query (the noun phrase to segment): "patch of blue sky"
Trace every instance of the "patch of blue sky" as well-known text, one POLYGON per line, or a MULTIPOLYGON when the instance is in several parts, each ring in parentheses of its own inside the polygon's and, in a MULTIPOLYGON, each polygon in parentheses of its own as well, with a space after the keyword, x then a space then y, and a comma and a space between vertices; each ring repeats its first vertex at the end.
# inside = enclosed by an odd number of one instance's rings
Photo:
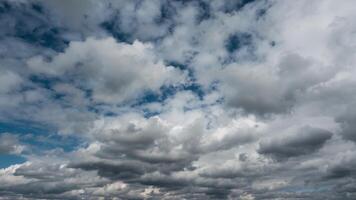
POLYGON ((238 11, 242 9, 249 4, 257 0, 239 0, 241 1, 237 1, 233 2, 236 3, 232 6, 229 6, 225 8, 225 12, 228 13, 234 12, 238 11))
POLYGON ((143 97, 138 100, 133 106, 133 107, 138 106, 149 103, 158 102, 163 102, 167 99, 173 96, 178 92, 183 91, 190 91, 198 96, 198 97, 203 98, 204 94, 203 88, 199 85, 195 83, 193 83, 188 85, 172 86, 163 86, 161 87, 159 92, 157 93, 151 91, 147 91, 143 96, 143 97))
POLYGON ((118 19, 119 20, 117 16, 114 16, 113 18, 100 24, 101 27, 114 37, 117 41, 127 43, 132 44, 134 40, 132 37, 132 35, 121 30, 121 29, 117 23, 118 19))
POLYGON ((30 81, 34 84, 40 86, 41 88, 52 89, 53 86, 60 81, 58 78, 51 78, 38 75, 33 75, 29 77, 30 81))
MULTIPOLYGON (((67 78, 68 79, 63 79, 55 77, 50 77, 39 75, 33 75, 29 77, 29 79, 32 84, 38 86, 38 87, 47 89, 52 92, 51 93, 52 100, 56 101, 60 101, 67 95, 64 93, 58 92, 52 88, 57 84, 62 83, 69 83, 73 84, 73 81, 67 78)), ((77 88, 84 92, 85 98, 90 99, 93 93, 91 89, 83 88, 84 87, 77 86, 77 88)), ((97 111, 89 106, 87 110, 95 112, 97 113, 97 111)), ((24 90, 28 89, 32 89, 30 88, 26 88, 25 86, 24 90)), ((61 103, 65 103, 63 102, 58 102, 61 103)))
POLYGON ((6 168, 12 165, 16 164, 20 164, 26 162, 26 158, 22 156, 18 155, 6 154, 0 154, 0 168, 6 168))
MULTIPOLYGON (((6 132, 17 135, 21 143, 22 143, 30 147, 32 152, 40 152, 44 150, 58 149, 62 149, 63 151, 68 152, 75 150, 83 142, 79 138, 71 135, 67 135, 63 136, 56 133, 56 131, 45 125, 26 121, 17 121, 15 122, 0 122, 0 133, 6 132)), ((26 154, 26 152, 23 153, 26 154)))
MULTIPOLYGON (((138 100, 135 104, 132 105, 132 108, 137 108, 142 106, 143 105, 151 103, 161 103, 168 99, 168 98, 172 97, 177 93, 183 91, 189 91, 193 93, 201 99, 203 99, 205 93, 203 89, 199 84, 193 83, 194 84, 186 85, 182 85, 178 87, 166 86, 161 87, 160 92, 158 93, 150 92, 146 92, 144 96, 138 100)), ((148 109, 144 109, 140 111, 142 111, 144 116, 147 118, 157 115, 161 114, 160 113, 156 111, 152 111, 148 109)))
POLYGON ((56 51, 62 51, 66 48, 69 43, 70 42, 64 39, 61 39, 61 31, 60 29, 55 27, 51 27, 41 26, 34 28, 31 30, 24 28, 19 28, 24 26, 20 22, 16 28, 16 36, 22 39, 28 43, 41 46, 43 47, 50 48, 56 51))
POLYGON ((236 33, 232 35, 231 35, 226 42, 226 44, 225 46, 228 52, 231 53, 235 52, 236 51, 244 46, 248 46, 251 45, 252 41, 252 35, 248 33, 236 33))
POLYGON ((160 16, 155 19, 155 22, 158 24, 168 23, 170 24, 170 28, 169 29, 172 30, 171 28, 173 28, 172 26, 175 24, 171 23, 170 23, 173 19, 176 14, 176 8, 173 6, 171 5, 174 4, 170 1, 167 1, 167 2, 161 5, 160 10, 160 16))
POLYGON ((183 71, 187 71, 188 72, 188 76, 192 79, 194 80, 194 72, 192 68, 188 67, 188 65, 187 64, 183 64, 175 61, 167 61, 165 63, 167 66, 171 66, 179 69, 183 71))
POLYGON ((36 3, 32 3, 34 4, 31 4, 31 8, 35 11, 39 13, 44 13, 44 9, 42 5, 36 3))
POLYGON ((43 8, 40 4, 10 4, 5 1, 0 4, 0 18, 5 19, 0 21, 0 25, 3 31, 0 34, 1 35, 9 36, 17 38, 25 42, 35 46, 39 46, 51 49, 57 51, 62 51, 68 46, 69 42, 65 39, 62 36, 65 29, 60 27, 53 26, 48 20, 43 8))

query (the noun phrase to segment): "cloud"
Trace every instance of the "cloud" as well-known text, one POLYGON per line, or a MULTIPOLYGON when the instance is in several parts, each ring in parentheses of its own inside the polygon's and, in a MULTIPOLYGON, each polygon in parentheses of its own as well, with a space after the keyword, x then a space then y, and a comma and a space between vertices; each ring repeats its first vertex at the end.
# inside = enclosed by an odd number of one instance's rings
POLYGON ((12 91, 16 89, 20 84, 22 80, 18 75, 10 71, 3 71, 1 77, 1 85, 0 92, 3 93, 7 93, 12 91))
POLYGON ((51 2, 45 1, 38 1, 41 3, 42 9, 48 12, 50 17, 54 19, 60 26, 64 26, 70 28, 71 30, 82 31, 83 34, 90 31, 94 31, 101 22, 103 22, 110 13, 111 12, 107 12, 107 8, 105 3, 101 2, 91 1, 92 0, 84 2, 62 1, 63 2, 55 1, 51 2))
POLYGON ((166 66, 160 61, 156 59, 149 45, 137 41, 130 45, 116 42, 113 38, 99 39, 93 39, 91 38, 83 42, 73 42, 64 53, 59 54, 49 62, 45 61, 42 57, 36 57, 29 60, 28 65, 36 72, 51 76, 59 77, 64 76, 67 81, 72 81, 79 87, 92 91, 92 96, 94 101, 106 103, 121 103, 138 97, 146 91, 158 91, 160 87, 166 84, 178 84, 184 82, 184 73, 170 66, 166 66))
POLYGON ((20 143, 17 136, 13 135, 10 133, 1 133, 0 136, 0 154, 19 154, 23 151, 25 147, 22 145, 20 143))
POLYGON ((326 130, 315 128, 310 127, 306 126, 308 127, 303 127, 298 130, 294 133, 289 135, 283 136, 283 135, 278 138, 260 142, 260 146, 258 150, 259 153, 262 154, 270 155, 278 160, 293 157, 312 153, 318 150, 327 140, 331 138, 332 133, 326 130))
POLYGON ((315 64, 310 60, 304 58, 297 54, 290 54, 282 57, 277 66, 260 65, 254 66, 253 64, 240 66, 238 65, 227 66, 226 72, 222 74, 224 91, 230 91, 226 95, 228 105, 234 107, 242 108, 246 113, 255 113, 259 115, 288 112, 297 104, 299 99, 305 95, 306 91, 319 83, 329 79, 332 75, 332 71, 323 66, 319 66, 315 64))
POLYGON ((355 121, 356 117, 356 116, 353 111, 353 104, 352 104, 345 110, 346 111, 336 118, 336 121, 340 123, 341 125, 341 134, 344 138, 352 141, 356 141, 356 133, 355 135, 356 128, 355 124, 353 122, 355 121))
POLYGON ((25 163, 8 166, 0 170, 0 198, 11 199, 355 199, 355 151, 355 85, 355 14, 353 1, 284 1, 280 0, 248 1, 191 0, 187 1, 146 0, 122 1, 61 1, 23 0, 9 1, 0 2, 0 121, 0 154, 13 154, 26 158, 25 163))

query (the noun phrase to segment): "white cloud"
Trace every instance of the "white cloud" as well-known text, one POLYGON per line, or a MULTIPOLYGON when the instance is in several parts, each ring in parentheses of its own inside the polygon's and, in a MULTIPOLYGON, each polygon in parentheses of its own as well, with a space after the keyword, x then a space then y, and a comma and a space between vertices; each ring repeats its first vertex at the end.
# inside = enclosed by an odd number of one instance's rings
POLYGON ((112 38, 96 39, 90 38, 83 42, 72 42, 65 52, 61 53, 54 57, 52 61, 47 62, 41 57, 35 57, 28 61, 28 65, 37 73, 41 73, 52 76, 59 77, 73 81, 75 85, 93 91, 93 97, 94 101, 108 103, 120 103, 134 99, 143 95, 144 92, 149 91, 159 92, 160 87, 166 85, 172 85, 184 83, 186 79, 184 72, 170 66, 165 66, 162 61, 156 58, 153 51, 152 46, 136 41, 131 45, 130 44, 118 43, 112 38))

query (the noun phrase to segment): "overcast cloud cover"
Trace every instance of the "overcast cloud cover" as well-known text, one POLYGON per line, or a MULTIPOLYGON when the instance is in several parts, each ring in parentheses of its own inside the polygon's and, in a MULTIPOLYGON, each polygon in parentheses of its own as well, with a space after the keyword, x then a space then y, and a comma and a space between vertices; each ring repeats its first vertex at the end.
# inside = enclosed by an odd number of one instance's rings
POLYGON ((349 200, 356 199, 356 1, 352 0, 138 0, 91 0, 83 1, 61 0, 0 0, 0 199, 153 199, 195 199, 199 200, 214 199, 260 200, 267 199, 311 199, 349 200))

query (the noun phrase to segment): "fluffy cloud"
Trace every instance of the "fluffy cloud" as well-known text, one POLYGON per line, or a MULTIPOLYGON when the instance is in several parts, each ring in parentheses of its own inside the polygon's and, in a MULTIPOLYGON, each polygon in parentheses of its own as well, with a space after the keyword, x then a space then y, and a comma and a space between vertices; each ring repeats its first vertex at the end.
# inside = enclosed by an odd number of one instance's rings
POLYGON ((355 91, 356 83, 355 72, 355 6, 353 1, 288 1, 276 0, 254 1, 221 1, 217 0, 177 1, 156 0, 128 1, 87 1, 83 2, 30 0, 0 2, 0 132, 0 154, 15 154, 24 157, 28 161, 0 169, 0 198, 9 199, 355 199, 356 163, 355 91))
POLYGON ((64 53, 59 54, 49 62, 45 61, 43 57, 35 57, 28 61, 28 66, 38 73, 65 79, 73 83, 77 86, 92 91, 92 96, 94 101, 108 103, 121 103, 136 98, 146 91, 158 91, 161 86, 181 83, 185 81, 184 73, 170 66, 165 66, 160 60, 156 59, 150 46, 137 41, 130 45, 116 42, 113 38, 99 39, 92 39, 90 38, 83 42, 72 42, 64 53))
POLYGON ((19 154, 24 150, 24 146, 21 145, 17 137, 9 133, 1 133, 0 136, 0 154, 19 154))

